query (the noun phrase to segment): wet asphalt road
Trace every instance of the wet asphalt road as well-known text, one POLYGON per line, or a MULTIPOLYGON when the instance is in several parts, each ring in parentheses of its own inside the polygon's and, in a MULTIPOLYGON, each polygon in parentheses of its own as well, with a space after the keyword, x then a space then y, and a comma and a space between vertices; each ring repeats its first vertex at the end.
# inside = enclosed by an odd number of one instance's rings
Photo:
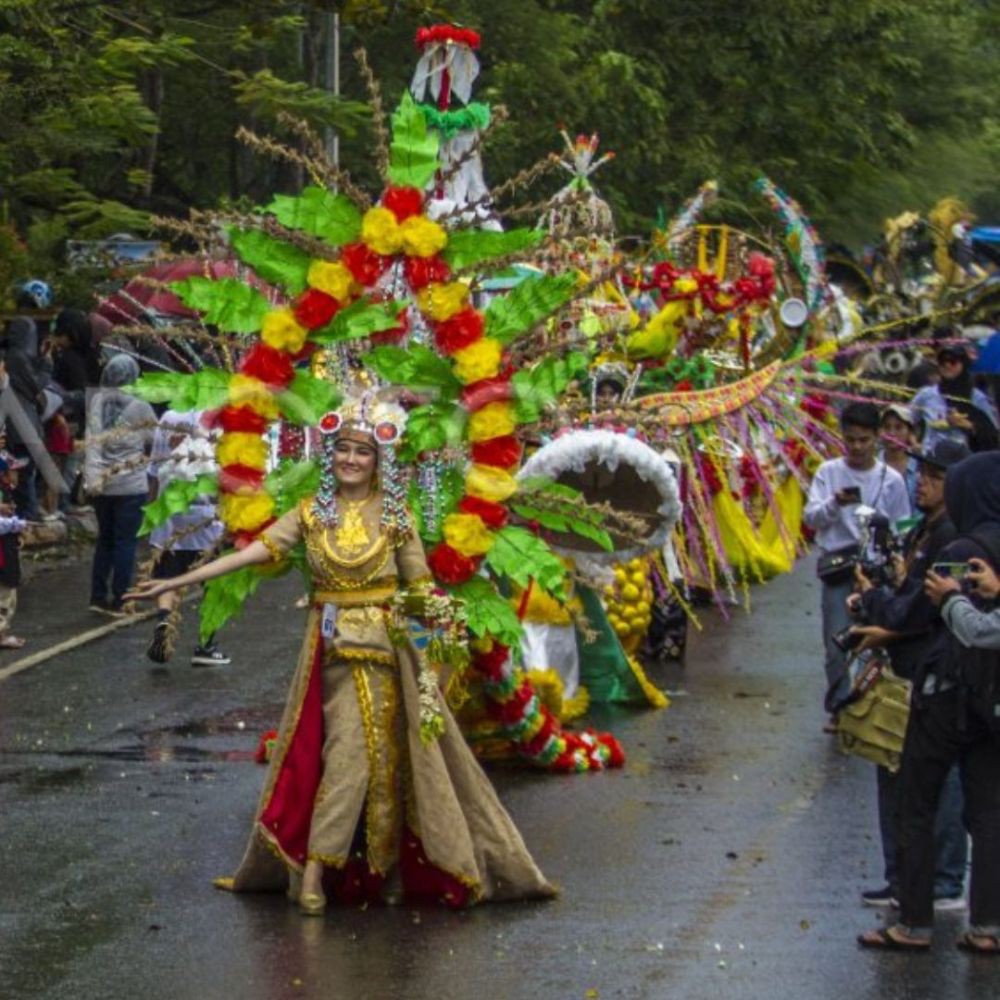
MULTIPOLYGON (((853 937, 878 919, 857 902, 860 890, 881 884, 871 767, 839 756, 821 731, 817 590, 808 566, 755 592, 753 617, 738 612, 727 625, 706 613, 704 633, 693 635, 686 668, 650 672, 678 694, 668 711, 604 711, 590 719, 620 736, 630 757, 624 771, 586 776, 555 776, 501 768, 491 774, 541 867, 564 891, 555 903, 487 905, 465 913, 406 908, 336 909, 322 921, 302 919, 282 897, 236 897, 212 890, 211 877, 232 871, 242 851, 264 769, 250 760, 259 734, 275 722, 293 664, 304 613, 292 607, 298 591, 287 580, 265 588, 242 623, 219 638, 235 659, 229 668, 193 669, 183 657, 195 630, 191 614, 177 659, 167 670, 151 670, 143 655, 150 625, 140 624, 50 660, 0 683, 0 998, 213 1000, 328 997, 382 1000, 656 998, 723 1000, 741 998, 986 998, 1000 995, 1000 960, 970 959, 953 949, 964 915, 943 914, 931 956, 874 955, 857 950, 853 937)), ((95 624, 79 609, 84 571, 63 565, 25 586, 18 625, 37 649, 95 624)), ((20 654, 3 653, 0 670, 20 654)))

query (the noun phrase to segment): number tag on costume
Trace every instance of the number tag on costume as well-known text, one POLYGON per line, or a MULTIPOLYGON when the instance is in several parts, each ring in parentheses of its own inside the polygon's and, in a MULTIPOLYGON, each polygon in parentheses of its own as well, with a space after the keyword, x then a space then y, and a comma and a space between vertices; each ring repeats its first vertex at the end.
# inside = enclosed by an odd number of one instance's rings
POLYGON ((321 634, 324 639, 333 639, 336 630, 337 608, 335 605, 327 603, 323 607, 321 622, 321 634))

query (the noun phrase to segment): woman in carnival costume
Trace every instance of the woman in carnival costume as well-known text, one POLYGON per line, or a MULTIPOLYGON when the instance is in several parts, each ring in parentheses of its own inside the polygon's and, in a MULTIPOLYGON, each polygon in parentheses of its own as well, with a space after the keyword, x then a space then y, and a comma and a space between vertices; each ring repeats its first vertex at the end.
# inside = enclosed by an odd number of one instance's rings
POLYGON ((407 419, 403 410, 368 391, 319 421, 323 439, 320 490, 277 520, 246 547, 174 579, 147 583, 130 596, 145 599, 249 566, 282 561, 299 541, 304 542, 312 583, 312 609, 247 850, 235 877, 215 883, 233 891, 289 890, 304 914, 321 914, 325 908, 324 873, 337 873, 347 892, 437 898, 455 907, 486 899, 545 898, 554 894, 465 742, 439 692, 435 665, 462 654, 444 592, 434 590, 422 545, 414 529, 394 448, 407 419), (416 613, 433 628, 418 627, 409 616, 416 613))

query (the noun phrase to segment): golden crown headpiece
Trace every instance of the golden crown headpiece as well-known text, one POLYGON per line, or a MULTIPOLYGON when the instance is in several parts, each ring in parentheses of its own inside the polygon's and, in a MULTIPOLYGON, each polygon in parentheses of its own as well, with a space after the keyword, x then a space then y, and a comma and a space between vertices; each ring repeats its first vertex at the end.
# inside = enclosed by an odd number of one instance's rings
POLYGON ((320 434, 338 436, 348 430, 369 435, 374 439, 377 445, 391 445, 398 441, 406 427, 407 413, 392 396, 391 390, 353 387, 346 391, 342 404, 337 410, 327 412, 319 421, 320 434))

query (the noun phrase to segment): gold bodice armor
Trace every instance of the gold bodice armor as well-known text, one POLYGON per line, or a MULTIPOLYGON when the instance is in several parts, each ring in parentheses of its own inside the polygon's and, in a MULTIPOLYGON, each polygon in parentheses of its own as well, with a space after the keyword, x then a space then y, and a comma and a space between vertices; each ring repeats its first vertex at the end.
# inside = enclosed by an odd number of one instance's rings
POLYGON ((327 643, 328 657, 345 660, 366 659, 389 663, 395 658, 387 632, 383 608, 402 584, 411 585, 431 580, 421 543, 413 532, 400 544, 396 545, 381 526, 382 494, 374 494, 362 501, 348 501, 338 498, 338 524, 330 529, 321 525, 312 511, 312 499, 307 499, 264 532, 263 541, 277 558, 283 555, 300 541, 304 541, 313 584, 313 601, 316 606, 332 605, 337 609, 335 637, 327 643))

